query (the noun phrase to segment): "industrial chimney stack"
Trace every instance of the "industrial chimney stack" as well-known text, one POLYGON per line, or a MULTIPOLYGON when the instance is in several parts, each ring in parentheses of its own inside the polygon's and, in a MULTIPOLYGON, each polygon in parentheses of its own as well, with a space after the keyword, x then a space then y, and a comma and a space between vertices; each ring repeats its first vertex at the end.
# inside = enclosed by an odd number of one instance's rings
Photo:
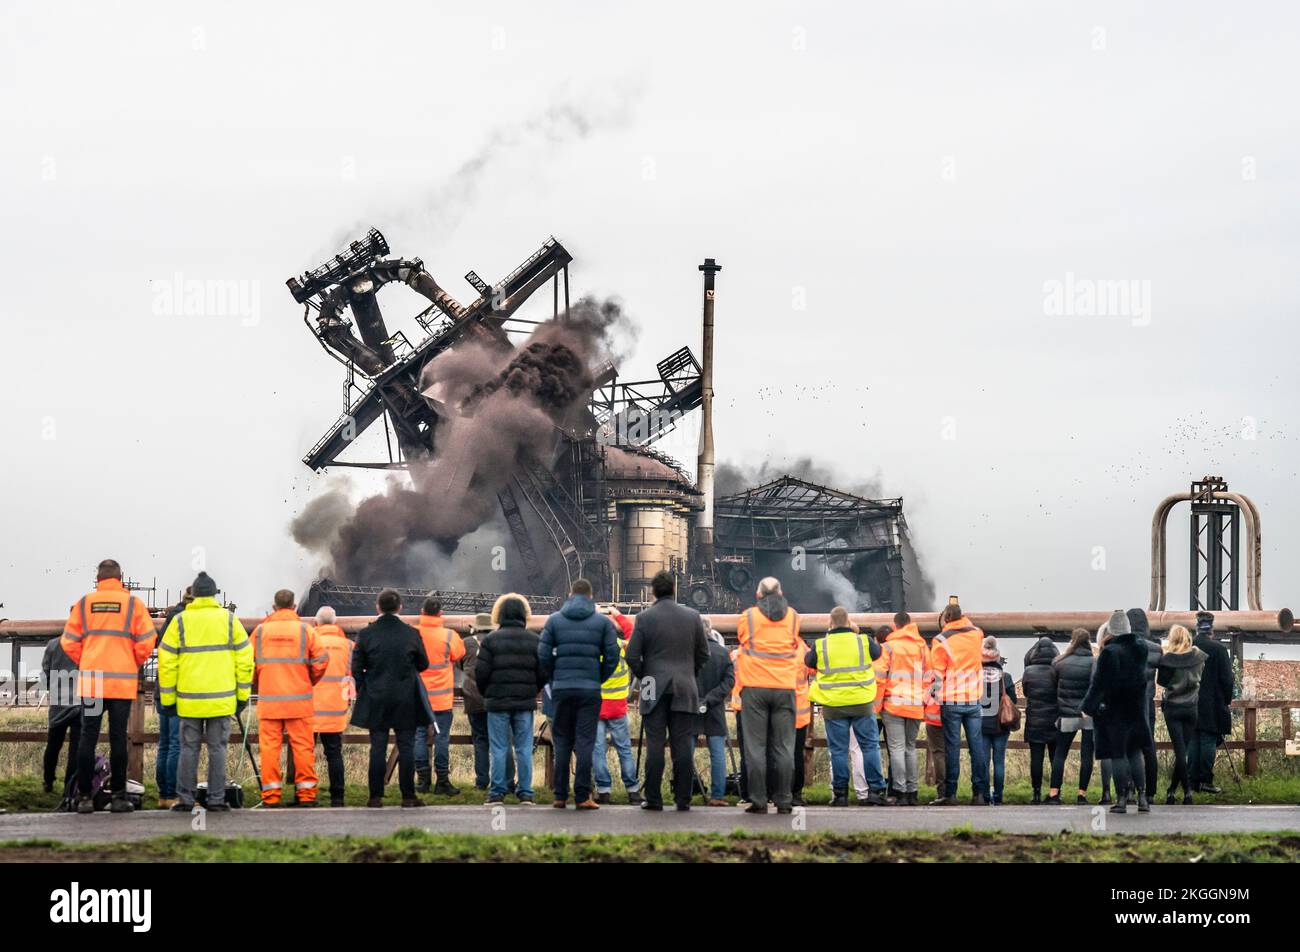
POLYGON ((697 485, 703 496, 703 511, 697 516, 695 546, 697 563, 704 573, 712 576, 714 564, 714 481, 715 455, 712 412, 713 390, 713 352, 715 285, 715 274, 722 269, 712 258, 707 258, 699 268, 704 276, 702 367, 701 435, 697 469, 697 485))

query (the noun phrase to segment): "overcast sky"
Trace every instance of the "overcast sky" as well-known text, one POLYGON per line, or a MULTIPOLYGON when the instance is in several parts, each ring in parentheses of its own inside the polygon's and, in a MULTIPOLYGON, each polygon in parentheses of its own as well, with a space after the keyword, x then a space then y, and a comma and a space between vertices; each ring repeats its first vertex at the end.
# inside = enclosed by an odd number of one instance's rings
MULTIPOLYGON (((572 251, 574 294, 618 295, 641 329, 623 371, 642 375, 684 342, 699 350, 700 260, 718 258, 717 446, 721 461, 782 464, 811 455, 848 485, 871 481, 903 499, 918 547, 940 593, 959 592, 970 609, 1101 609, 1147 602, 1150 513, 1159 499, 1212 472, 1255 499, 1264 517, 1264 598, 1269 607, 1300 604, 1295 393, 1300 125, 1300 8, 1288 3, 704 4, 349 4, 9 3, 0 15, 0 256, 4 269, 0 501, 0 616, 61 616, 105 555, 173 592, 191 579, 198 559, 247 612, 264 609, 278 586, 301 586, 318 568, 287 536, 288 519, 328 483, 299 460, 342 410, 341 368, 313 341, 283 284, 371 223, 465 302, 475 295, 460 276, 471 268, 494 283, 553 233, 572 251), (174 284, 236 282, 244 297, 212 314, 169 293, 174 284), (1118 315, 1096 314, 1098 282, 1125 282, 1118 315)), ((1170 607, 1186 607, 1186 508, 1171 520, 1170 607)), ((400 288, 380 299, 393 317, 419 310, 400 288)), ((668 448, 693 467, 690 434, 668 448)))

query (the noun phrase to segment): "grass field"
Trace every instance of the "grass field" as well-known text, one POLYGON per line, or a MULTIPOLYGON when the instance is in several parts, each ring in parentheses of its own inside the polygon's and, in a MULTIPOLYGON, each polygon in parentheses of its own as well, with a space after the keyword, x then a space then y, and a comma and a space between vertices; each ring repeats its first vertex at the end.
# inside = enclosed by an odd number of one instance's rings
POLYGON ((274 840, 178 835, 129 844, 73 846, 37 841, 0 845, 0 862, 477 862, 500 863, 539 862, 611 863, 632 862, 1010 862, 1154 862, 1169 863, 1300 862, 1300 836, 1293 834, 1227 834, 1159 836, 1011 835, 958 828, 946 834, 890 833, 767 835, 736 832, 729 835, 664 833, 620 835, 436 835, 409 828, 385 837, 315 837, 274 840))

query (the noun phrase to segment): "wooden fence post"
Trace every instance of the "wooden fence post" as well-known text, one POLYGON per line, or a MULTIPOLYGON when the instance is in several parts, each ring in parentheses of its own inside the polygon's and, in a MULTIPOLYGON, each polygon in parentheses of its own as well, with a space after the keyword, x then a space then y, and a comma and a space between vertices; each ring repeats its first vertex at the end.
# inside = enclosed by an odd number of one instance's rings
POLYGON ((144 719, 145 699, 142 681, 138 682, 137 694, 132 703, 128 724, 128 754, 127 777, 140 781, 144 781, 144 719))
POLYGON ((1258 771, 1258 751, 1255 745, 1257 738, 1257 709, 1255 700, 1249 700, 1244 703, 1244 729, 1246 746, 1245 755, 1245 775, 1254 776, 1258 771))

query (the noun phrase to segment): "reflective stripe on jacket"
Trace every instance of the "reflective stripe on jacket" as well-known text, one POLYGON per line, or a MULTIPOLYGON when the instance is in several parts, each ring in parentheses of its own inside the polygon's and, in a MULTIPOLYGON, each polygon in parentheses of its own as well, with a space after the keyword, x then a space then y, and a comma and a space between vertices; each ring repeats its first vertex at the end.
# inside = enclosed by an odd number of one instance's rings
POLYGON ((783 618, 774 621, 755 608, 748 609, 738 620, 739 653, 735 665, 737 682, 743 681, 744 686, 796 690, 799 669, 804 666, 803 655, 807 649, 799 635, 799 615, 791 608, 787 607, 783 618))
POLYGON ((984 632, 964 617, 948 623, 935 638, 931 650, 931 664, 936 680, 935 689, 939 703, 977 704, 983 695, 983 664, 981 654, 984 632))
POLYGON ((811 700, 828 707, 846 707, 870 703, 876 698, 876 683, 868 635, 846 629, 834 630, 815 642, 816 674, 810 692, 811 700))
POLYGON ((742 710, 741 695, 742 684, 739 671, 736 664, 739 653, 739 648, 733 648, 730 652, 730 657, 733 664, 733 686, 729 703, 729 707, 731 711, 738 713, 742 710))
POLYGON ((795 710, 796 708, 795 726, 796 730, 808 726, 811 722, 812 707, 810 670, 801 662, 798 669, 795 694, 796 698, 795 710))
POLYGON ((152 655, 157 635, 156 627, 143 601, 126 590, 119 579, 108 579, 97 582, 96 591, 83 597, 72 606, 60 643, 64 651, 78 666, 78 691, 81 698, 131 699, 136 697, 139 667, 152 655))
POLYGON ((914 719, 923 719, 930 665, 929 649, 916 624, 911 623, 891 633, 882 646, 882 655, 886 660, 883 681, 878 688, 884 695, 884 711, 895 716, 914 719))
POLYGON ((441 616, 420 615, 418 628, 429 660, 429 667, 420 674, 433 711, 446 711, 452 708, 454 700, 454 675, 453 664, 465 656, 465 648, 463 640, 457 632, 445 626, 441 616))
POLYGON ((351 659, 353 643, 337 625, 319 625, 315 628, 318 644, 328 655, 325 674, 313 688, 313 731, 317 733, 341 733, 346 729, 350 698, 353 693, 351 673, 351 659))
POLYGON ((313 627, 300 619, 292 609, 278 609, 254 629, 252 637, 255 654, 255 678, 257 690, 259 717, 279 719, 310 718, 314 715, 313 686, 324 676, 329 656, 319 645, 313 627))
POLYGON ((234 614, 221 607, 213 597, 196 597, 185 609, 174 616, 158 643, 158 686, 161 705, 175 705, 178 716, 202 719, 234 715, 237 702, 247 700, 251 692, 254 666, 252 645, 244 628, 234 614))
POLYGON ((619 646, 619 660, 614 672, 601 686, 601 694, 602 700, 614 701, 627 699, 629 693, 631 680, 630 670, 626 661, 626 652, 627 640, 620 638, 618 642, 619 646))

